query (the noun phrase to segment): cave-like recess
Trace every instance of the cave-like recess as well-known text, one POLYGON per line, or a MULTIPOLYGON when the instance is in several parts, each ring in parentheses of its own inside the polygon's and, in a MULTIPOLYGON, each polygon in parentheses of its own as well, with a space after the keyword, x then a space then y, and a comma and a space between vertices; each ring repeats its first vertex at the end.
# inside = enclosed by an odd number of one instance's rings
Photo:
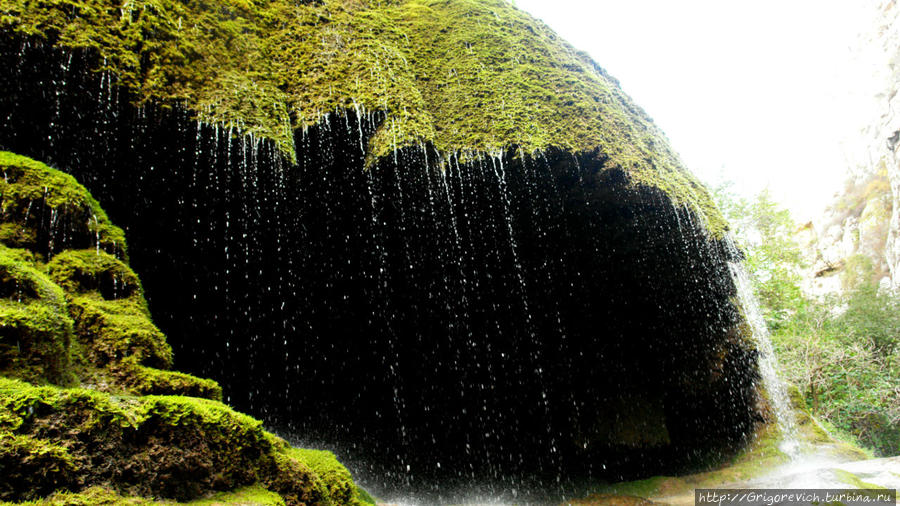
POLYGON ((220 381, 228 402, 299 441, 331 447, 361 475, 362 482, 385 496, 410 492, 443 495, 478 484, 500 494, 531 487, 545 491, 575 487, 587 480, 630 478, 682 471, 733 450, 758 423, 756 356, 742 334, 725 247, 705 234, 698 218, 657 189, 630 185, 624 172, 604 167, 603 154, 554 151, 522 156, 514 151, 473 159, 441 158, 428 146, 404 149, 366 169, 363 148, 381 120, 378 114, 358 118, 351 112, 337 112, 317 127, 296 133, 297 162, 291 162, 269 142, 198 122, 182 107, 135 106, 106 73, 91 71, 93 56, 27 41, 3 39, 0 65, 0 147, 39 159, 78 177, 128 235, 131 263, 143 281, 153 316, 175 350, 176 368, 220 381))

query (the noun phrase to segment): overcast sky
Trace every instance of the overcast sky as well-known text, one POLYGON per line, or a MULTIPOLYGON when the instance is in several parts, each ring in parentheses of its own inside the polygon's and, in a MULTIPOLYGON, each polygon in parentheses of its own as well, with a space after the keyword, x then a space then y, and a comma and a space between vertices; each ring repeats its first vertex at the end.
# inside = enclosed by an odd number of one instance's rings
POLYGON ((865 59, 859 57, 859 34, 873 26, 871 0, 558 0, 514 0, 517 7, 541 19, 578 48, 588 51, 658 123, 690 169, 708 184, 724 178, 733 181, 741 192, 750 196, 768 185, 777 199, 792 209, 797 219, 806 219, 821 211, 842 182, 848 166, 842 141, 857 134, 870 110, 872 90, 865 59))

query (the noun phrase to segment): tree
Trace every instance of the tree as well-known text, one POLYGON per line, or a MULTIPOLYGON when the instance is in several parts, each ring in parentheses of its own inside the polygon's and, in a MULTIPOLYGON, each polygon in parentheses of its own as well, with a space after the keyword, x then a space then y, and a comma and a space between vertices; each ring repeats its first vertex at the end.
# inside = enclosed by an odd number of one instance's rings
POLYGON ((765 318, 771 330, 785 324, 800 308, 805 302, 800 286, 801 274, 804 264, 801 250, 794 236, 798 227, 787 209, 775 202, 767 188, 750 201, 731 192, 732 183, 723 183, 712 190, 714 197, 731 225, 732 234, 746 257, 745 265, 754 283, 755 291, 765 318))
POLYGON ((804 266, 801 249, 794 237, 797 228, 788 211, 775 202, 767 190, 750 200, 733 194, 729 182, 714 188, 713 193, 730 224, 736 242, 747 258, 745 263, 769 329, 783 376, 800 389, 814 415, 883 456, 900 454, 900 348, 900 295, 880 292, 872 281, 871 264, 860 258, 849 262, 845 274, 845 295, 819 299, 806 298, 800 287, 801 273, 804 266))

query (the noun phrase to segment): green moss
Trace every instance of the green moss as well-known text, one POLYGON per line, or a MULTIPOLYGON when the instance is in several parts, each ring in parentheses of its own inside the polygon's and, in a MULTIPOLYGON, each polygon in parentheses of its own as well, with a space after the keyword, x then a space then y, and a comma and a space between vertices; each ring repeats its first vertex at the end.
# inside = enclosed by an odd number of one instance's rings
POLYGON ((89 250, 69 250, 56 255, 47 266, 47 272, 54 281, 67 292, 71 294, 82 294, 92 292, 99 292, 103 298, 111 300, 135 297, 145 305, 141 285, 137 276, 125 263, 111 255, 101 251, 89 250))
POLYGON ((378 502, 376 498, 374 497, 364 489, 358 486, 357 485, 356 490, 357 497, 360 503, 375 506, 378 502))
POLYGON ((264 482, 267 489, 274 491, 283 497, 288 504, 346 504, 337 500, 332 501, 324 482, 304 463, 282 452, 273 452, 269 464, 268 478, 264 482))
POLYGON ((226 504, 264 506, 284 506, 286 501, 279 495, 270 491, 259 485, 254 486, 244 487, 233 491, 218 493, 209 498, 192 501, 186 504, 197 506, 216 506, 226 504))
POLYGON ((600 167, 623 169, 636 185, 649 185, 666 191, 677 205, 687 205, 701 216, 716 236, 726 227, 705 189, 688 174, 663 134, 607 73, 582 52, 577 51, 546 26, 503 0, 323 0, 319 2, 227 0, 212 7, 203 1, 155 0, 114 5, 92 0, 8 0, 0 13, 0 28, 25 36, 44 37, 64 47, 93 49, 101 58, 104 70, 112 71, 141 101, 180 102, 195 110, 201 119, 242 127, 244 131, 276 140, 286 152, 294 154, 292 130, 317 124, 336 111, 381 111, 386 117, 366 148, 370 163, 398 148, 429 143, 445 155, 481 156, 513 150, 524 155, 556 147, 574 153, 595 153, 600 167))
POLYGON ((601 493, 606 494, 624 495, 642 497, 650 497, 658 495, 661 488, 668 478, 660 476, 649 478, 648 479, 619 483, 604 489, 601 493))
POLYGON ((305 464, 324 482, 331 500, 339 504, 362 504, 363 502, 354 483, 350 472, 340 463, 332 452, 323 450, 290 448, 286 453, 305 464))
POLYGON ((73 486, 76 466, 67 449, 61 445, 23 435, 0 431, 0 477, 0 497, 14 494, 20 490, 29 490, 35 494, 45 494, 62 487, 73 486))
POLYGON ((238 505, 269 506, 285 506, 285 501, 277 494, 273 493, 258 485, 238 488, 233 491, 216 493, 208 498, 200 499, 184 503, 178 503, 174 501, 160 500, 131 496, 125 496, 108 487, 95 486, 79 492, 57 492, 44 499, 19 503, 0 502, 0 505, 37 506, 171 506, 178 504, 186 504, 194 506, 216 506, 230 504, 238 505))
POLYGON ((0 501, 0 505, 37 506, 143 506, 175 503, 162 501, 159 502, 139 497, 125 497, 110 488, 96 486, 77 493, 67 491, 57 492, 45 498, 37 500, 13 503, 0 501))
POLYGON ((788 389, 789 400, 794 413, 797 439, 808 445, 823 445, 828 448, 828 453, 842 461, 852 461, 873 458, 872 454, 859 446, 856 442, 833 430, 830 431, 811 414, 805 399, 803 395, 797 387, 789 384, 788 389))
POLYGON ((220 404, 222 389, 213 381, 165 370, 172 362, 171 348, 152 322, 138 277, 124 261, 124 237, 115 238, 116 248, 104 248, 103 240, 90 242, 104 224, 117 233, 95 201, 74 179, 26 158, 1 152, 3 213, 0 217, 7 238, 24 227, 26 215, 40 208, 74 219, 58 231, 65 237, 85 239, 44 246, 47 230, 37 227, 15 240, 29 249, 9 248, 0 241, 0 500, 34 500, 49 504, 173 504, 145 497, 196 500, 196 504, 246 503, 265 504, 356 504, 357 490, 348 472, 332 458, 317 454, 316 462, 325 474, 322 478, 294 454, 283 440, 263 430, 260 422, 220 404), (46 383, 80 384, 91 388, 60 388, 46 383), (80 244, 91 249, 72 249, 80 244))
POLYGON ((66 384, 72 380, 68 372, 70 342, 73 330, 73 321, 69 318, 63 291, 44 274, 34 267, 33 256, 27 251, 7 248, 0 243, 0 372, 32 381, 47 381, 66 384))
MULTIPOLYGON (((129 392, 135 394, 172 394, 221 399, 221 389, 215 382, 180 373, 165 371, 144 366, 167 368, 172 364, 171 349, 166 342, 165 337, 152 322, 140 282, 137 276, 124 262, 104 252, 95 250, 69 250, 56 255, 46 266, 47 273, 68 295, 76 333, 87 370, 109 365, 98 373, 129 392)), ((83 376, 92 375, 86 371, 83 376)))
POLYGON ((256 492, 249 488, 240 494, 271 498, 261 487, 279 494, 289 504, 356 504, 343 498, 331 498, 324 480, 289 452, 279 439, 263 430, 260 422, 212 400, 173 396, 117 397, 90 390, 35 386, 20 381, 0 377, 0 433, 4 439, 0 446, 0 462, 6 462, 13 469, 29 470, 28 462, 41 462, 44 475, 31 471, 22 473, 22 482, 0 492, 0 500, 33 500, 56 489, 77 483, 96 483, 99 479, 124 496, 164 497, 183 501, 201 498, 214 490, 233 489, 258 483, 256 492), (43 489, 37 486, 54 469, 65 471, 65 481, 58 480, 43 489))
POLYGON ((140 364, 160 368, 169 368, 172 361, 172 352, 163 335, 148 317, 142 304, 133 300, 127 299, 108 301, 96 296, 89 295, 72 297, 69 305, 75 324, 75 333, 91 354, 90 359, 93 364, 100 366, 133 356, 140 364))
POLYGON ((177 395, 203 398, 220 401, 222 400, 222 389, 215 381, 197 377, 179 372, 167 371, 141 366, 132 359, 127 359, 109 368, 112 374, 117 380, 118 384, 124 387, 131 393, 138 395, 177 395))
MULTIPOLYGON (((125 263, 104 252, 92 250, 69 250, 56 255, 47 265, 47 271, 52 279, 65 290, 69 298, 69 310, 75 322, 75 332, 86 352, 90 354, 90 362, 97 366, 132 358, 139 364, 161 368, 168 368, 172 361, 171 349, 162 333, 152 322, 138 277, 125 263)), ((162 386, 163 376, 132 367, 123 367, 118 371, 120 378, 125 371, 144 372, 143 378, 134 378, 133 385, 149 388, 162 386)))
POLYGON ((112 225, 107 216, 95 199, 72 177, 29 158, 0 150, 0 173, 4 176, 0 180, 0 220, 6 224, 0 231, 0 238, 6 245, 24 248, 46 255, 71 247, 91 247, 104 250, 120 258, 125 258, 126 250, 123 230, 112 225))
POLYGON ((873 459, 878 458, 873 450, 862 445, 857 437, 837 427, 825 420, 820 421, 816 420, 819 424, 835 442, 835 455, 843 460, 849 461, 873 459))
POLYGON ((853 488, 860 489, 885 489, 883 487, 862 481, 859 477, 852 473, 841 469, 832 469, 832 470, 838 478, 842 482, 853 488))

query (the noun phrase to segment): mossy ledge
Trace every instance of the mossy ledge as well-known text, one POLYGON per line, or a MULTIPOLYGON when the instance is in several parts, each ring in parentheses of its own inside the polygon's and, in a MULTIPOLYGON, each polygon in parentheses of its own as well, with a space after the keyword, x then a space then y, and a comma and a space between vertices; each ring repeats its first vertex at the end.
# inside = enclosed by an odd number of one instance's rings
POLYGON ((50 504, 168 504, 174 501, 190 501, 194 504, 370 504, 372 498, 356 487, 349 472, 328 452, 293 449, 285 441, 263 429, 260 422, 220 404, 221 388, 213 381, 167 370, 173 359, 164 335, 152 323, 139 279, 126 263, 124 233, 112 225, 95 200, 72 178, 31 159, 0 151, 2 225, 9 234, 0 239, 0 463, 0 501, 45 501, 50 504))
POLYGON ((698 215, 715 238, 727 227, 703 186, 690 175, 653 121, 621 90, 617 82, 585 54, 570 46, 550 29, 504 0, 327 0, 308 2, 285 0, 230 0, 213 3, 189 0, 116 1, 72 0, 68 2, 11 0, 0 6, 0 30, 15 38, 39 38, 65 48, 88 49, 96 54, 96 69, 113 75, 140 103, 183 104, 204 120, 232 125, 249 133, 275 140, 289 156, 294 156, 293 132, 330 119, 335 111, 350 110, 369 116, 378 111, 379 128, 362 140, 370 164, 399 148, 430 143, 441 154, 480 157, 510 150, 531 155, 554 147, 575 154, 594 153, 610 168, 624 170, 634 184, 662 188, 677 206, 688 206, 698 215))

